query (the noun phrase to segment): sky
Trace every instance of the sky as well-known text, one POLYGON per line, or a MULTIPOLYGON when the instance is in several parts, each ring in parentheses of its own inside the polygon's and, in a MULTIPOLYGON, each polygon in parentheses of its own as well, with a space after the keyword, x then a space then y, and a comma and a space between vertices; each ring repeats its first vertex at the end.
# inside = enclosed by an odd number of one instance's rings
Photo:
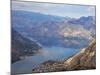
POLYGON ((19 10, 33 12, 44 13, 42 14, 52 15, 66 17, 66 16, 69 17, 74 18, 78 18, 82 16, 95 16, 95 6, 83 5, 78 5, 64 4, 59 4, 49 3, 45 3, 41 2, 43 3, 37 2, 31 2, 25 1, 27 2, 23 1, 25 2, 19 1, 12 1, 12 10, 19 10))

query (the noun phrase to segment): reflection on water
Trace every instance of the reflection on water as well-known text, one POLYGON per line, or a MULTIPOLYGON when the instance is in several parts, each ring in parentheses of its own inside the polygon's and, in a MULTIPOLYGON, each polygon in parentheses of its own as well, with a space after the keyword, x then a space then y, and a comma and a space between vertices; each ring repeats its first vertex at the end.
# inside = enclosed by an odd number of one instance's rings
POLYGON ((48 60, 63 60, 68 57, 73 55, 79 51, 80 49, 67 48, 59 47, 46 47, 42 49, 40 53, 33 56, 28 57, 15 63, 11 65, 12 73, 32 73, 32 69, 38 66, 39 66, 39 64, 44 62, 48 60))

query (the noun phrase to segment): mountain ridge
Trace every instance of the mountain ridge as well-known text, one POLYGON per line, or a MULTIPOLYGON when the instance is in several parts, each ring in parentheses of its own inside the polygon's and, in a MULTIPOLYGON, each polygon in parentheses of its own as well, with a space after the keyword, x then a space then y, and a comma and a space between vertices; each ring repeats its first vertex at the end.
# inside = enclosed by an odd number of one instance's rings
POLYGON ((50 60, 43 63, 38 67, 33 69, 33 73, 49 72, 55 72, 62 71, 66 71, 81 70, 96 69, 96 40, 94 39, 87 48, 82 49, 79 53, 76 54, 71 57, 68 57, 70 58, 63 60, 65 61, 54 61, 50 60))
MULTIPOLYGON (((57 17, 56 15, 56 17, 49 15, 50 16, 38 13, 35 13, 35 14, 31 12, 31 14, 29 11, 29 13, 25 11, 22 12, 18 11, 14 11, 14 13, 12 9, 12 26, 19 32, 23 35, 27 37, 28 38, 33 38, 43 45, 51 46, 55 45, 57 46, 72 47, 72 46, 75 47, 85 47, 89 42, 89 40, 90 42, 92 38, 91 34, 92 35, 94 36, 95 32, 95 26, 94 28, 95 24, 94 26, 90 25, 92 27, 91 30, 84 28, 84 26, 79 24, 68 23, 69 20, 76 21, 76 19, 65 19, 68 17, 66 17, 62 19, 62 17, 57 17), (84 44, 83 45, 83 46, 79 44, 80 43, 84 44), (70 44, 69 42, 70 40, 70 44), (49 41, 49 45, 48 43, 49 41)), ((87 22, 86 19, 85 21, 87 22)))
POLYGON ((11 44, 12 44, 11 49, 12 56, 11 61, 13 63, 19 60, 21 60, 20 57, 22 56, 26 56, 27 55, 28 56, 33 55, 33 54, 38 52, 41 47, 35 42, 28 39, 24 37, 13 29, 12 30, 12 34, 11 38, 12 36, 11 41, 12 39, 11 44))

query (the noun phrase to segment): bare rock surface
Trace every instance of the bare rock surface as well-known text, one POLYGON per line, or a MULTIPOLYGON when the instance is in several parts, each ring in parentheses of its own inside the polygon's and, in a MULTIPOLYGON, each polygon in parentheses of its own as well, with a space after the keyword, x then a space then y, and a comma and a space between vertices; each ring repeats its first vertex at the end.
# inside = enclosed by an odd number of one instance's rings
POLYGON ((68 58, 69 59, 66 59, 62 61, 54 61, 50 60, 41 64, 38 68, 33 69, 33 74, 35 72, 36 73, 41 72, 39 73, 44 72, 50 72, 65 71, 80 70, 95 69, 96 67, 96 40, 94 39, 87 48, 82 49, 80 52, 73 56, 68 58))

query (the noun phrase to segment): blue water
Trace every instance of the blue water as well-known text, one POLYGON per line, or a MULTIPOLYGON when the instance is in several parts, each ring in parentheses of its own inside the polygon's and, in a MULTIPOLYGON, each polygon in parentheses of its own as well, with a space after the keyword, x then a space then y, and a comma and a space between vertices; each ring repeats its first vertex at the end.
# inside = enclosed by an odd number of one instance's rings
POLYGON ((63 60, 69 57, 70 56, 71 56, 77 53, 77 51, 78 53, 80 49, 69 48, 57 47, 47 47, 43 48, 41 51, 40 49, 40 53, 33 56, 28 57, 13 64, 11 66, 12 73, 32 73, 32 69, 38 66, 40 66, 38 65, 48 60, 63 60))

